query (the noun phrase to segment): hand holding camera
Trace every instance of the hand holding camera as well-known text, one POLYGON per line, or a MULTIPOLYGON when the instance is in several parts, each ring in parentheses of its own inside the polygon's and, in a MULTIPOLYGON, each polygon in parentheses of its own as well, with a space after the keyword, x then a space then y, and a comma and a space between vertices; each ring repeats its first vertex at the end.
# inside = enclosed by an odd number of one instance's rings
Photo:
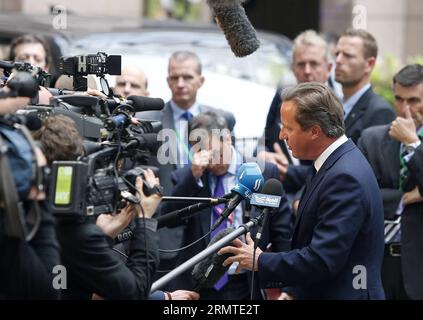
POLYGON ((96 224, 106 235, 113 239, 127 227, 131 221, 134 215, 134 205, 130 204, 121 210, 119 214, 115 215, 107 214, 103 214, 99 215, 97 219, 96 224))
POLYGON ((146 196, 143 190, 144 183, 146 183, 150 189, 151 188, 156 185, 159 185, 159 179, 155 177, 153 171, 150 169, 145 169, 144 174, 145 182, 141 178, 137 176, 136 181, 137 195, 140 201, 140 205, 135 206, 139 218, 145 217, 143 218, 151 218, 154 214, 161 201, 162 197, 158 193, 154 193, 149 196, 146 196))

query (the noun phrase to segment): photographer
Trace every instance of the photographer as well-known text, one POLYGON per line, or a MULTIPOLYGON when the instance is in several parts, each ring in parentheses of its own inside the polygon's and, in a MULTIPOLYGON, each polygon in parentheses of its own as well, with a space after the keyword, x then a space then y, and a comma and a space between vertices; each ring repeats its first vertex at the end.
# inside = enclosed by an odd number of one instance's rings
MULTIPOLYGON (((67 290, 63 290, 63 297, 67 299, 90 299, 95 294, 105 299, 144 299, 148 297, 152 277, 158 265, 158 237, 156 233, 156 222, 151 219, 161 199, 156 193, 146 198, 143 192, 143 181, 138 177, 136 181, 136 187, 141 205, 128 205, 115 215, 100 215, 97 220, 95 216, 87 216, 83 218, 57 218, 57 232, 59 241, 62 247, 62 258, 67 271, 67 290), (113 251, 114 239, 131 221, 134 216, 134 226, 132 231, 134 236, 129 245, 129 252, 126 262, 113 251)), ((40 141, 42 148, 49 155, 48 159, 50 163, 55 160, 74 160, 83 153, 83 142, 76 129, 72 120, 63 116, 56 116, 45 119, 43 128, 33 135, 40 141)), ((145 170, 145 180, 152 184, 157 184, 158 180, 150 170, 145 170)))
POLYGON ((59 297, 59 291, 53 288, 53 267, 60 264, 59 249, 55 234, 53 218, 46 203, 44 191, 39 189, 39 182, 43 180, 40 174, 46 161, 40 150, 32 145, 29 137, 24 134, 24 129, 20 129, 19 125, 5 121, 4 115, 16 111, 28 102, 29 98, 9 98, 0 100, 0 135, 1 139, 0 143, 2 151, 0 158, 1 177, 0 188, 0 299, 55 299, 59 297))

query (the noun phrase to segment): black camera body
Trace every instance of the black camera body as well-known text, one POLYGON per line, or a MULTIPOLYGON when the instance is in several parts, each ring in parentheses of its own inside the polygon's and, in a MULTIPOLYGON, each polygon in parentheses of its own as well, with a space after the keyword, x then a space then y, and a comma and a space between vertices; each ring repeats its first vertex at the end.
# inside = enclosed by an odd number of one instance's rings
MULTIPOLYGON (((37 90, 39 86, 49 87, 51 82, 52 78, 51 74, 47 73, 42 69, 36 66, 31 65, 30 63, 18 61, 14 62, 4 61, 0 61, 0 68, 4 70, 4 74, 9 77, 13 71, 16 74, 21 73, 25 73, 30 75, 35 81, 37 85, 37 90)), ((24 94, 19 94, 19 96, 28 96, 24 94)), ((22 82, 23 87, 24 85, 23 81, 18 81, 22 82)))
MULTIPOLYGON (((137 111, 160 110, 164 102, 160 99, 137 97, 132 99, 124 100, 113 97, 102 99, 98 97, 82 95, 59 95, 50 99, 52 106, 27 106, 23 113, 36 113, 40 119, 54 115, 64 115, 74 120, 78 131, 85 141, 86 156, 76 161, 55 161, 52 165, 49 196, 55 214, 62 217, 83 217, 105 213, 116 212, 126 202, 138 203, 135 187, 135 177, 142 174, 151 155, 155 155, 158 145, 157 134, 162 127, 160 121, 147 121, 135 122, 133 117, 137 111)), ((94 55, 85 55, 70 57, 62 57, 59 68, 62 74, 73 76, 75 90, 87 90, 83 86, 86 81, 85 75, 92 74, 99 76, 103 81, 106 74, 118 75, 121 70, 121 56, 109 56, 101 52, 94 55)), ((144 192, 149 196, 149 190, 145 187, 144 192)))
POLYGON ((89 164, 82 161, 54 161, 52 168, 52 180, 50 192, 50 199, 54 214, 59 217, 64 218, 75 218, 115 212, 123 206, 122 200, 127 200, 133 203, 138 203, 138 199, 128 191, 128 187, 121 177, 117 178, 111 173, 111 169, 99 169, 90 174, 89 164))
POLYGON ((61 57, 59 64, 59 70, 62 74, 76 76, 85 76, 89 74, 93 74, 98 76, 102 76, 106 74, 115 75, 121 75, 121 56, 117 55, 108 55, 102 52, 97 53, 98 54, 79 55, 71 57, 61 57))
MULTIPOLYGON (((91 74, 100 77, 106 83, 107 89, 104 90, 110 91, 107 83, 104 77, 106 74, 115 75, 121 75, 121 56, 117 55, 108 55, 102 52, 96 54, 80 55, 69 57, 61 57, 59 64, 59 73, 66 75, 73 76, 73 85, 75 91, 87 91, 87 79, 83 77, 91 74)), ((109 92, 105 93, 109 95, 109 92)))
MULTIPOLYGON (((135 176, 142 176, 145 168, 151 168, 158 175, 158 169, 146 165, 150 156, 155 153, 155 149, 158 145, 157 133, 161 128, 161 124, 153 122, 143 122, 136 124, 131 122, 129 112, 118 107, 113 115, 107 112, 97 114, 98 117, 79 113, 74 109, 56 107, 53 114, 64 114, 71 117, 77 124, 78 129, 84 128, 84 138, 90 138, 91 142, 85 141, 86 151, 90 150, 87 155, 78 161, 53 161, 50 188, 50 198, 54 213, 61 217, 80 217, 115 212, 124 206, 125 202, 138 203, 135 187, 135 176), (102 139, 97 139, 96 134, 102 130, 102 139), (107 129, 101 125, 106 124, 107 129), (92 130, 90 135, 88 129, 92 130)), ((83 107, 74 107, 83 109, 87 114, 95 114, 99 109, 92 104, 88 104, 83 107)), ((149 188, 144 188, 144 194, 149 195, 149 188)))
MULTIPOLYGON (((88 216, 96 216, 102 214, 115 212, 124 207, 127 202, 136 204, 139 203, 135 188, 135 180, 137 176, 143 177, 143 172, 147 166, 137 166, 117 177, 114 172, 114 168, 110 165, 105 168, 94 168, 94 158, 99 155, 94 155, 94 157, 90 157, 85 161, 54 161, 52 167, 50 193, 49 195, 54 214, 58 217, 63 218, 82 218, 88 216)), ((151 194, 150 188, 144 184, 143 191, 147 196, 151 194)), ((111 149, 99 151, 102 153, 110 153, 111 149)), ((153 169, 157 174, 158 168, 153 169)))

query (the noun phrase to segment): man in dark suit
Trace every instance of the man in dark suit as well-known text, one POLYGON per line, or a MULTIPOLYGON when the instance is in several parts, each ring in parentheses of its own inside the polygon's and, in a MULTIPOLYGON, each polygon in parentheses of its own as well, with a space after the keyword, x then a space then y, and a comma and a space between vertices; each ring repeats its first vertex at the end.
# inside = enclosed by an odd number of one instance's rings
POLYGON ((159 139, 164 142, 157 155, 157 164, 160 169, 160 179, 161 183, 164 188, 164 194, 167 195, 172 192, 173 185, 171 181, 171 172, 178 168, 183 167, 188 164, 190 160, 188 156, 189 151, 187 131, 188 125, 188 121, 193 117, 208 111, 213 111, 223 116, 228 123, 228 127, 232 132, 235 125, 235 119, 232 113, 200 104, 197 100, 197 93, 204 83, 205 79, 202 73, 202 68, 200 59, 195 53, 187 51, 179 51, 172 54, 169 60, 168 75, 167 81, 172 94, 171 100, 166 103, 162 111, 158 112, 145 112, 137 113, 137 116, 142 119, 152 119, 161 121, 164 130, 159 134, 159 139))
MULTIPOLYGON (((204 83, 205 79, 202 73, 201 61, 195 53, 187 51, 179 51, 172 54, 169 61, 167 82, 172 93, 172 99, 166 103, 164 109, 159 112, 147 112, 137 113, 137 117, 144 120, 158 120, 162 122, 163 129, 159 134, 158 139, 163 142, 158 151, 156 158, 152 160, 149 164, 159 168, 159 177, 164 190, 164 195, 172 194, 173 184, 171 180, 171 175, 173 171, 190 163, 189 155, 188 132, 188 121, 193 117, 208 111, 213 111, 222 115, 226 120, 228 124, 228 128, 232 131, 235 125, 235 119, 232 113, 202 105, 197 100, 197 93, 204 83)), ((160 248, 165 249, 174 249, 179 248, 182 240, 183 227, 173 229, 163 228, 159 230, 160 240, 160 248)), ((160 253, 160 271, 168 271, 175 267, 176 255, 168 253, 160 253)), ((164 274, 158 271, 158 275, 164 274)))
POLYGON ((378 50, 377 43, 375 39, 371 34, 364 30, 354 29, 348 29, 339 39, 336 49, 336 81, 342 84, 345 127, 347 137, 351 138, 354 143, 356 143, 364 129, 377 125, 387 124, 394 120, 395 114, 389 103, 373 92, 370 82, 370 76, 372 71, 375 66, 378 50))
MULTIPOLYGON (((281 138, 286 140, 295 157, 314 161, 314 172, 308 176, 304 192, 301 198, 291 244, 291 251, 279 253, 265 253, 257 248, 255 265, 261 285, 265 287, 284 287, 293 299, 384 299, 380 273, 383 255, 383 211, 381 195, 371 167, 352 141, 348 140, 344 133, 343 112, 341 103, 331 90, 320 83, 313 82, 301 84, 286 92, 283 97, 281 138)), ((238 268, 251 270, 253 265, 253 247, 251 238, 246 245, 235 239, 232 245, 219 250, 220 255, 227 252, 235 254, 225 261, 224 265, 238 261, 238 268)))
MULTIPOLYGON (((179 196, 208 197, 212 196, 217 197, 230 192, 237 182, 236 172, 243 161, 242 156, 233 148, 231 141, 231 135, 223 118, 213 113, 207 113, 194 118, 190 124, 190 140, 197 142, 192 146, 198 151, 194 154, 192 164, 173 172, 172 178, 176 184, 172 195, 179 196), (200 137, 200 142, 195 138, 200 137)), ((286 251, 289 247, 289 241, 292 229, 292 216, 284 195, 279 210, 272 216, 259 244, 263 251, 271 241, 273 251, 286 251)), ((200 290, 200 299, 248 299, 250 291, 248 277, 246 273, 235 275, 230 268, 227 282, 217 284, 215 288, 200 290)), ((183 247, 206 235, 218 214, 215 209, 204 209, 188 220, 183 239, 183 247)), ((252 216, 258 216, 258 211, 247 207, 243 201, 234 211, 225 222, 224 227, 237 227, 245 222, 252 216)), ((182 263, 201 251, 205 249, 211 238, 207 237, 190 248, 180 253, 179 260, 182 263)), ((192 290, 194 284, 192 279, 191 270, 176 278, 172 284, 175 288, 192 290)), ((277 167, 267 162, 263 175, 265 179, 278 178, 277 167)), ((163 206, 169 211, 179 209, 177 205, 167 204, 163 206)), ((259 298, 257 291, 254 297, 259 298)))
POLYGON ((423 279, 420 274, 423 269, 423 239, 421 235, 423 231, 423 171, 423 146, 420 140, 423 135, 423 67, 419 65, 408 65, 399 72, 394 78, 395 105, 399 116, 392 124, 370 128, 364 131, 358 145, 372 166, 382 192, 385 215, 385 253, 382 271, 382 279, 387 299, 423 299, 423 279))

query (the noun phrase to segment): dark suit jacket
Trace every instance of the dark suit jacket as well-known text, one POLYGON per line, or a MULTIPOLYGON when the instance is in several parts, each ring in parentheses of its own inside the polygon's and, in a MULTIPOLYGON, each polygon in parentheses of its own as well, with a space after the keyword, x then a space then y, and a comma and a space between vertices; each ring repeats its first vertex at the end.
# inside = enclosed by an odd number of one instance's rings
MULTIPOLYGON (((285 251, 289 248, 290 238, 292 230, 293 217, 288 206, 285 196, 283 196, 279 210, 272 217, 263 233, 259 246, 264 250, 271 241, 273 251, 285 251)), ((192 175, 190 165, 176 171, 172 174, 175 184, 173 195, 178 196, 210 197, 212 193, 209 188, 208 175, 204 173, 202 180, 204 187, 199 187, 195 179, 192 175)), ((201 211, 187 221, 187 227, 184 233, 183 242, 184 246, 191 243, 205 235, 210 229, 210 222, 211 209, 209 208, 201 211)), ((178 261, 182 263, 206 248, 210 240, 206 238, 190 248, 181 252, 178 261)), ((173 283, 174 289, 186 289, 191 290, 194 284, 192 279, 190 270, 177 278, 173 283)), ((267 163, 263 175, 265 180, 272 178, 278 178, 278 173, 277 168, 273 164, 267 163)), ((178 205, 167 203, 166 208, 167 212, 178 209, 178 205)), ((259 213, 254 207, 251 211, 251 216, 256 217, 259 213)), ((245 209, 244 200, 241 204, 245 209)))
MULTIPOLYGON (((125 263, 112 249, 114 241, 108 237, 89 219, 85 222, 58 220, 57 231, 62 250, 62 257, 63 263, 67 269, 68 287, 63 293, 64 299, 91 299, 92 293, 96 293, 106 299, 146 299, 150 293, 151 279, 155 272, 159 261, 158 254, 158 234, 148 226, 144 229, 144 219, 135 219, 134 238, 130 240, 128 258, 125 263)), ((146 225, 155 224, 152 220, 146 219, 146 225)))
POLYGON ((258 264, 260 283, 266 287, 288 287, 295 299, 383 299, 384 295, 380 274, 384 250, 384 234, 382 198, 371 168, 366 160, 353 143, 349 141, 342 145, 330 155, 314 178, 308 177, 305 191, 300 201, 299 209, 292 239, 292 250, 285 253, 261 253, 258 264), (358 275, 366 276, 365 287, 355 288, 356 278, 358 275), (363 266, 367 272, 363 275, 363 266))
MULTIPOLYGON (((53 274, 53 269, 56 265, 60 265, 60 252, 54 228, 54 220, 46 202, 41 202, 40 206, 42 217, 38 231, 30 241, 3 237, 1 221, 0 224, 0 299, 58 299, 60 296, 60 290, 54 289, 52 285, 55 274, 53 274)), ((0 212, 0 219, 3 219, 3 212, 0 212)))
POLYGON ((361 97, 354 106, 345 120, 346 135, 356 143, 360 137, 363 130, 369 127, 391 123, 396 116, 391 105, 372 90, 370 87, 361 97))
MULTIPOLYGON (((173 112, 169 101, 161 111, 153 111, 136 113, 138 118, 148 120, 157 120, 162 122, 163 129, 175 129, 173 117, 173 112)), ((176 160, 173 160, 172 163, 163 165, 158 162, 157 158, 152 158, 148 164, 159 168, 159 173, 160 183, 164 188, 164 195, 171 195, 173 188, 173 184, 171 180, 171 175, 173 171, 177 169, 176 160)), ((164 228, 158 230, 160 237, 160 248, 165 249, 175 249, 180 247, 182 239, 183 227, 182 225, 181 227, 172 229, 164 228)), ((233 131, 236 121, 232 113, 220 109, 216 109, 208 106, 200 105, 200 112, 204 113, 208 111, 212 111, 219 114, 224 117, 227 123, 229 130, 233 131)), ((176 254, 172 253, 160 253, 160 265, 159 270, 170 270, 175 267, 176 261, 176 254)), ((171 159, 177 159, 177 155, 173 153, 174 149, 170 149, 170 153, 169 155, 171 159)), ((163 273, 158 273, 159 277, 163 273)))
MULTIPOLYGON (((362 152, 366 157, 370 163, 375 173, 383 198, 385 217, 387 219, 393 219, 397 208, 401 200, 403 193, 398 190, 399 186, 400 170, 400 143, 389 136, 389 131, 390 125, 377 126, 364 131, 358 145, 362 152)), ((423 202, 419 202, 405 207, 402 214, 401 225, 402 247, 402 270, 404 282, 404 286, 409 297, 415 299, 423 299, 423 278, 420 273, 423 269, 423 202)), ((413 156, 408 163, 409 171, 409 175, 405 181, 405 191, 409 191, 418 186, 421 194, 423 190, 423 145, 420 145, 413 156)))

